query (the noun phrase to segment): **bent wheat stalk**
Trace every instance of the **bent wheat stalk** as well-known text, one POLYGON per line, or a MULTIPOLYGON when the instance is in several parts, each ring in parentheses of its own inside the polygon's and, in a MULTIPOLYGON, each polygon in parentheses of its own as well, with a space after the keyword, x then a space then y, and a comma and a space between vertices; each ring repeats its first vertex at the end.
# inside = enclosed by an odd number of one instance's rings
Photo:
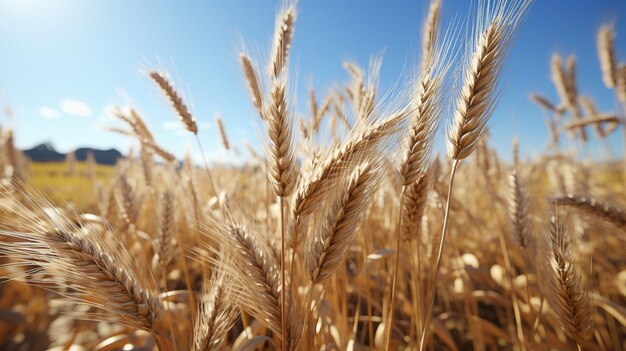
POLYGON ((448 155, 453 161, 444 216, 444 220, 435 267, 432 290, 428 299, 425 318, 421 334, 420 351, 424 350, 429 329, 443 251, 444 252, 451 193, 457 168, 460 162, 471 154, 486 129, 486 125, 495 108, 497 100, 497 88, 501 70, 507 55, 511 39, 532 1, 523 1, 511 3, 503 3, 497 7, 493 13, 487 13, 486 27, 479 29, 466 71, 461 95, 455 111, 453 125, 449 128, 447 141, 448 155))

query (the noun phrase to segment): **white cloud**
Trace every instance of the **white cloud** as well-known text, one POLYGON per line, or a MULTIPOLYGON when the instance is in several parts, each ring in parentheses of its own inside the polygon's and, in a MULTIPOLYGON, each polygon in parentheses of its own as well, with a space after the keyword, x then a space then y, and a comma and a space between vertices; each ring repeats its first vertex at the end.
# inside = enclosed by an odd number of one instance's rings
POLYGON ((64 114, 81 117, 88 117, 92 115, 92 110, 89 105, 84 102, 76 100, 70 99, 63 99, 59 104, 60 109, 64 114))
POLYGON ((39 114, 43 117, 49 119, 55 119, 61 116, 58 110, 54 108, 48 106, 44 106, 39 108, 39 114))

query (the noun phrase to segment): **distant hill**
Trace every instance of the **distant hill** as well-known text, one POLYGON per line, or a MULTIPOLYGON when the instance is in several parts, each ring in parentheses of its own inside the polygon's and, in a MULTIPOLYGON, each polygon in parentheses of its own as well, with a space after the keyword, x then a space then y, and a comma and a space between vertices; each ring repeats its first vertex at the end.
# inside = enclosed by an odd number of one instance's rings
MULTIPOLYGON (((35 162, 57 162, 65 160, 65 155, 56 151, 52 144, 48 143, 43 143, 30 149, 24 150, 23 153, 31 160, 35 162)), ((114 165, 120 157, 122 159, 122 155, 117 149, 110 149, 104 150, 89 148, 80 148, 74 151, 77 161, 85 161, 89 152, 92 152, 95 158, 96 163, 106 165, 114 165)))

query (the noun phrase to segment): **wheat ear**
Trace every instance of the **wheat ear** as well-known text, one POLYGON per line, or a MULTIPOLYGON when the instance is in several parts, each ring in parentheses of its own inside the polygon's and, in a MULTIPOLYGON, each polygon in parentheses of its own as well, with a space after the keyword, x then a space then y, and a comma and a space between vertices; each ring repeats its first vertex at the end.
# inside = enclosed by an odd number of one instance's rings
POLYGON ((497 101, 498 85, 500 74, 510 46, 510 40, 515 31, 516 27, 529 5, 531 1, 520 1, 510 5, 502 4, 497 13, 483 30, 477 33, 477 40, 469 58, 469 63, 465 72, 461 95, 457 103, 453 123, 448 132, 448 154, 451 159, 461 160, 469 156, 485 131, 487 122, 494 110, 497 101), (507 5, 511 9, 510 13, 505 13, 507 5))
POLYGON ((222 120, 219 115, 215 115, 215 123, 217 127, 222 144, 225 149, 228 150, 230 149, 230 145, 228 137, 222 120))
POLYGON ((403 240, 418 240, 420 232, 420 224, 428 202, 428 196, 431 188, 432 182, 430 171, 428 169, 419 173, 417 179, 412 183, 406 186, 404 203, 402 209, 402 214, 403 218, 401 224, 401 233, 403 240))
POLYGON ((318 284, 329 278, 339 267, 356 234, 356 230, 368 208, 377 184, 376 169, 366 163, 359 166, 352 175, 339 201, 331 208, 323 225, 319 229, 309 245, 305 261, 305 267, 309 280, 314 284, 318 284))
POLYGON ((289 5, 278 14, 276 21, 276 25, 271 52, 269 69, 270 75, 277 79, 286 67, 295 27, 296 15, 296 9, 294 5, 289 5))
MULTIPOLYGON (((223 343, 226 338, 229 331, 235 323, 239 312, 231 304, 229 286, 224 272, 220 271, 215 274, 209 285, 205 285, 203 289, 203 296, 200 302, 197 318, 194 328, 193 345, 193 351, 217 351, 223 349, 223 343)), ((232 265, 228 261, 220 261, 220 266, 225 266, 232 265)))
POLYGON ((173 240, 176 234, 175 201, 174 193, 170 190, 166 190, 163 194, 161 200, 160 221, 158 229, 158 248, 157 253, 159 266, 166 275, 166 268, 172 258, 172 252, 174 244, 173 240))
POLYGON ((429 67, 433 64, 435 45, 437 40, 439 29, 439 25, 441 14, 441 0, 431 0, 428 13, 422 32, 422 58, 421 67, 424 68, 429 67))
POLYGON ((553 218, 544 237, 543 253, 541 257, 548 257, 548 262, 542 266, 540 270, 546 283, 546 298, 566 334, 577 342, 579 349, 582 341, 590 338, 593 330, 593 313, 586 280, 586 276, 576 257, 569 234, 561 218, 553 218))
POLYGON ((282 336, 280 289, 280 274, 278 265, 270 256, 266 247, 242 225, 229 224, 223 230, 221 234, 226 239, 225 243, 230 243, 225 247, 232 250, 234 257, 233 261, 238 269, 233 273, 243 285, 241 290, 234 296, 245 311, 253 316, 269 329, 282 336))
POLYGON ((604 85, 608 88, 615 88, 617 80, 616 75, 616 67, 617 69, 615 50, 615 31, 613 25, 609 24, 610 25, 603 25, 599 30, 597 36, 597 44, 598 54, 604 85))
POLYGON ((240 53, 240 62, 247 84, 251 98, 252 103, 257 112, 262 119, 265 119, 263 94, 257 71, 255 67, 251 60, 246 53, 240 53))
POLYGON ((295 218, 311 213, 325 192, 353 165, 363 160, 364 156, 369 155, 383 145, 388 138, 398 132, 403 123, 411 114, 411 110, 407 109, 394 113, 388 118, 368 126, 362 126, 353 132, 346 142, 340 147, 334 149, 324 157, 302 184, 295 195, 293 209, 295 218))
POLYGON ((553 54, 551 61, 551 78, 559 96, 562 103, 569 108, 575 108, 576 104, 576 100, 572 93, 569 89, 567 81, 567 73, 564 68, 563 61, 562 57, 557 54, 553 54))
POLYGON ((162 91, 169 101, 171 105, 188 131, 196 135, 198 134, 198 129, 195 118, 192 115, 182 98, 168 79, 163 73, 149 70, 148 75, 162 91))
POLYGON ((512 170, 509 176, 509 215, 512 225, 512 236, 516 243, 523 249, 527 248, 529 246, 531 237, 530 232, 530 224, 529 201, 524 184, 517 170, 512 170))
MULTIPOLYGON (((83 303, 108 312, 109 316, 99 314, 100 317, 106 319, 111 317, 130 327, 145 330, 153 334, 158 329, 156 325, 162 313, 162 307, 159 301, 134 273, 129 261, 125 260, 124 256, 111 253, 83 234, 71 234, 69 229, 80 230, 65 223, 66 229, 53 229, 54 224, 67 221, 56 214, 49 224, 34 223, 32 229, 24 233, 2 231, 2 235, 18 238, 27 242, 28 246, 1 240, 0 246, 14 261, 23 266, 35 265, 43 268, 46 272, 56 277, 55 279, 43 279, 40 284, 49 289, 53 287, 70 288, 74 291, 63 294, 78 303, 83 303)), ((104 245, 111 246, 104 241, 99 242, 104 245)))
POLYGON ((537 94, 530 94, 529 97, 532 102, 541 107, 551 112, 557 113, 557 109, 556 106, 545 97, 541 95, 537 94))
POLYGON ((270 105, 267 120, 269 137, 268 154, 268 170, 275 194, 280 197, 288 197, 294 190, 296 179, 295 156, 293 144, 293 121, 288 110, 286 98, 286 88, 284 83, 277 79, 272 88, 270 105))
POLYGON ((408 186, 416 181, 421 167, 426 167, 435 138, 435 134, 438 128, 442 113, 441 94, 441 90, 443 83, 443 74, 431 77, 430 74, 425 74, 423 78, 418 81, 414 102, 415 106, 410 123, 409 130, 406 142, 406 152, 401 165, 401 174, 403 178, 403 185, 408 186))

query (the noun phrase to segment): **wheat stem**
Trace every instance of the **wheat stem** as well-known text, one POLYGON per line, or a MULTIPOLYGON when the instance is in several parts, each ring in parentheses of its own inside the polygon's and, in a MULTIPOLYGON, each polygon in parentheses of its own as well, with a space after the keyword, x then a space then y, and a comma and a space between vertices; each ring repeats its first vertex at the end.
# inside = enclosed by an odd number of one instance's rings
POLYGON ((395 309, 396 291, 397 278, 398 274, 400 257, 401 253, 400 252, 401 235, 400 230, 402 223, 402 218, 403 208, 406 188, 404 185, 403 188, 400 200, 400 208, 398 218, 398 226, 396 229, 396 250, 393 274, 392 281, 391 294, 389 315, 388 324, 386 329, 386 333, 385 350, 388 351, 390 346, 393 322, 395 309))
POLYGON ((499 244, 503 255, 506 270, 511 290, 511 297, 513 305, 514 315, 516 322, 516 328, 518 341, 520 345, 522 351, 526 350, 522 323, 521 318, 519 303, 516 292, 514 288, 514 283, 513 279, 511 275, 513 273, 507 247, 506 246, 504 235, 502 231, 498 231, 499 244))
POLYGON ((443 251, 445 247, 446 230, 447 230, 451 196, 456 172, 461 160, 457 159, 454 159, 452 165, 448 188, 448 192, 447 197, 444 215, 442 233, 439 244, 439 249, 436 261, 433 283, 431 287, 431 292, 428 299, 425 318, 421 333, 420 345, 419 350, 423 351, 425 347, 427 334, 430 328, 429 324, 431 319, 432 311, 436 294, 436 290, 443 251))
POLYGON ((280 212, 281 243, 280 269, 281 269, 281 313, 282 347, 281 346, 282 351, 286 351, 287 345, 286 310, 286 295, 285 272, 285 247, 286 249, 285 240, 284 205, 284 197, 279 196, 280 212))

